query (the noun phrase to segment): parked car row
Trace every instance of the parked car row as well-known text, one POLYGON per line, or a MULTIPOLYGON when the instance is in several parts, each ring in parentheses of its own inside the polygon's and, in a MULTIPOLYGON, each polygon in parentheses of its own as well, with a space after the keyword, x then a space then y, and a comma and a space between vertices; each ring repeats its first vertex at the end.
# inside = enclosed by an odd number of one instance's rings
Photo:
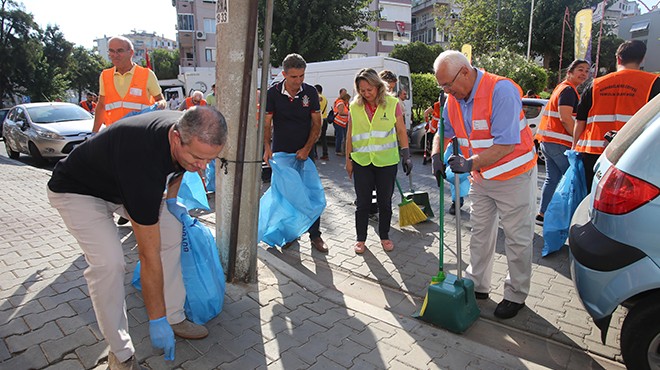
POLYGON ((28 154, 38 162, 65 157, 79 144, 92 134, 93 120, 92 115, 76 104, 60 102, 48 102, 46 103, 29 103, 17 105, 10 109, 2 123, 2 135, 7 153, 11 159, 16 159, 22 154, 28 154))

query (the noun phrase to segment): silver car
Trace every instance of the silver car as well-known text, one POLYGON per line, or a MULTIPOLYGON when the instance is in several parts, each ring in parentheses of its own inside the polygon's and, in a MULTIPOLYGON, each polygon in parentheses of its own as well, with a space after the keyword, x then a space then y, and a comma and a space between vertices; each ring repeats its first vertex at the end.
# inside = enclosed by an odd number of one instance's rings
POLYGON ((11 159, 17 159, 21 153, 30 155, 38 162, 43 162, 47 159, 55 159, 67 156, 76 146, 81 143, 91 134, 93 126, 93 116, 79 106, 71 103, 53 102, 51 103, 30 103, 17 105, 11 109, 4 120, 2 133, 7 153, 11 159))

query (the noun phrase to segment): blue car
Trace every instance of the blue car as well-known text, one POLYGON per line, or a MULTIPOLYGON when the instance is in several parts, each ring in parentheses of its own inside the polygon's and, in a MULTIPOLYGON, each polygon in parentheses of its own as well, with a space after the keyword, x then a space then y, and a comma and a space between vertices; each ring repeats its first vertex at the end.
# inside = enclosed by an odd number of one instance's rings
POLYGON ((601 331, 601 337, 604 343, 612 315, 619 305, 626 307, 628 311, 621 329, 621 350, 624 362, 629 369, 660 369, 660 114, 660 94, 634 115, 616 135, 596 164, 592 193, 580 204, 573 217, 569 235, 572 279, 583 305, 601 331))

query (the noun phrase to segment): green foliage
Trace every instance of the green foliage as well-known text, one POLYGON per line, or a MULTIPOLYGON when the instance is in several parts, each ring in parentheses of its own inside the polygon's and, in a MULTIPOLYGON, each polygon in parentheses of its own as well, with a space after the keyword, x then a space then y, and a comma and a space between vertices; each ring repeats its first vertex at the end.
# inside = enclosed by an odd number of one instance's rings
POLYGON ((52 101, 58 99, 64 99, 66 96, 66 91, 70 84, 66 73, 70 56, 73 48, 73 44, 67 41, 57 26, 51 26, 49 25, 45 31, 40 33, 41 45, 39 57, 36 60, 36 68, 34 73, 26 86, 26 95, 30 96, 33 102, 44 101, 52 101))
POLYGON ((433 63, 437 57, 443 50, 440 45, 428 45, 418 41, 404 45, 400 44, 396 45, 390 55, 391 57, 406 61, 409 65, 411 73, 429 73, 433 72, 433 63))
POLYGON ((530 90, 539 92, 544 90, 547 84, 548 74, 543 68, 528 60, 522 56, 506 49, 503 49, 499 51, 486 56, 480 56, 475 59, 473 64, 477 67, 483 68, 487 71, 492 73, 510 78, 514 81, 525 91, 530 90))
MULTIPOLYGON (((303 56, 307 62, 313 62, 340 59, 354 47, 357 38, 364 38, 364 30, 370 28, 369 23, 378 18, 378 11, 366 11, 372 0, 335 0, 331 2, 324 0, 274 0, 274 8, 271 47, 271 65, 279 66, 286 55, 293 53, 297 53, 303 56)), ((265 19, 265 0, 259 0, 259 19, 265 19)), ((260 40, 263 40, 263 22, 259 22, 260 40)))
POLYGON ((155 73, 159 79, 176 79, 179 71, 179 50, 171 51, 164 49, 156 49, 150 56, 152 65, 155 73))
POLYGON ((79 100, 83 100, 83 94, 87 92, 99 92, 99 75, 104 68, 108 68, 110 64, 98 54, 81 46, 74 48, 69 61, 67 75, 70 82, 69 88, 76 92, 79 100))
POLYGON ((440 89, 434 75, 430 73, 412 73, 411 75, 413 94, 414 94, 413 105, 413 119, 414 125, 423 121, 423 112, 437 100, 440 93, 440 89))

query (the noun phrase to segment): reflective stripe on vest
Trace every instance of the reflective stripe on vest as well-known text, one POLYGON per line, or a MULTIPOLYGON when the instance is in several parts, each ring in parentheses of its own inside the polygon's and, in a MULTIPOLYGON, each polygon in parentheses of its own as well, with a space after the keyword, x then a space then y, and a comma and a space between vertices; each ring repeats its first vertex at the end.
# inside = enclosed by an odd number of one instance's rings
POLYGON ((559 144, 570 147, 572 146, 573 139, 572 135, 568 133, 561 120, 559 110, 559 99, 563 91, 569 86, 575 93, 579 101, 580 96, 574 85, 568 81, 564 80, 555 88, 547 104, 544 109, 535 138, 540 142, 546 142, 559 144))
POLYGON ((105 113, 104 124, 108 126, 122 118, 131 111, 138 111, 149 107, 152 103, 153 98, 149 94, 147 88, 149 73, 149 69, 135 65, 132 78, 125 96, 120 96, 115 87, 114 80, 115 67, 107 69, 102 72, 102 76, 105 92, 104 98, 105 104, 104 103, 105 113))
POLYGON ((338 107, 340 104, 344 104, 344 109, 346 109, 346 105, 345 105, 344 101, 338 98, 339 99, 336 99, 333 106, 334 114, 334 123, 335 123, 342 127, 346 127, 348 122, 348 115, 344 116, 340 116, 339 114, 338 107))
POLYGON ((379 104, 370 122, 364 107, 355 103, 351 104, 349 112, 351 117, 351 132, 352 152, 350 155, 353 161, 362 166, 368 166, 370 163, 377 167, 384 167, 398 164, 399 160, 396 126, 396 107, 399 101, 395 97, 387 96, 385 107, 379 104))
POLYGON ((592 106, 588 114, 587 123, 576 144, 576 151, 593 154, 602 154, 606 145, 604 135, 609 131, 619 131, 633 115, 646 104, 657 75, 644 71, 624 69, 595 79, 592 88, 592 106))
MULTIPOLYGON (((477 155, 493 145, 493 137, 491 133, 492 102, 494 89, 497 82, 507 78, 484 72, 476 91, 473 104, 473 110, 471 119, 472 125, 472 130, 468 139, 461 108, 457 100, 450 95, 448 101, 448 110, 449 120, 458 138, 463 154, 471 148, 473 153, 477 155)), ((491 180, 507 180, 526 172, 535 166, 537 157, 530 128, 527 125, 522 108, 519 115, 520 143, 515 145, 514 150, 490 166, 485 166, 478 170, 483 178, 491 180)), ((516 83, 510 80, 518 90, 521 97, 522 91, 516 83)))

